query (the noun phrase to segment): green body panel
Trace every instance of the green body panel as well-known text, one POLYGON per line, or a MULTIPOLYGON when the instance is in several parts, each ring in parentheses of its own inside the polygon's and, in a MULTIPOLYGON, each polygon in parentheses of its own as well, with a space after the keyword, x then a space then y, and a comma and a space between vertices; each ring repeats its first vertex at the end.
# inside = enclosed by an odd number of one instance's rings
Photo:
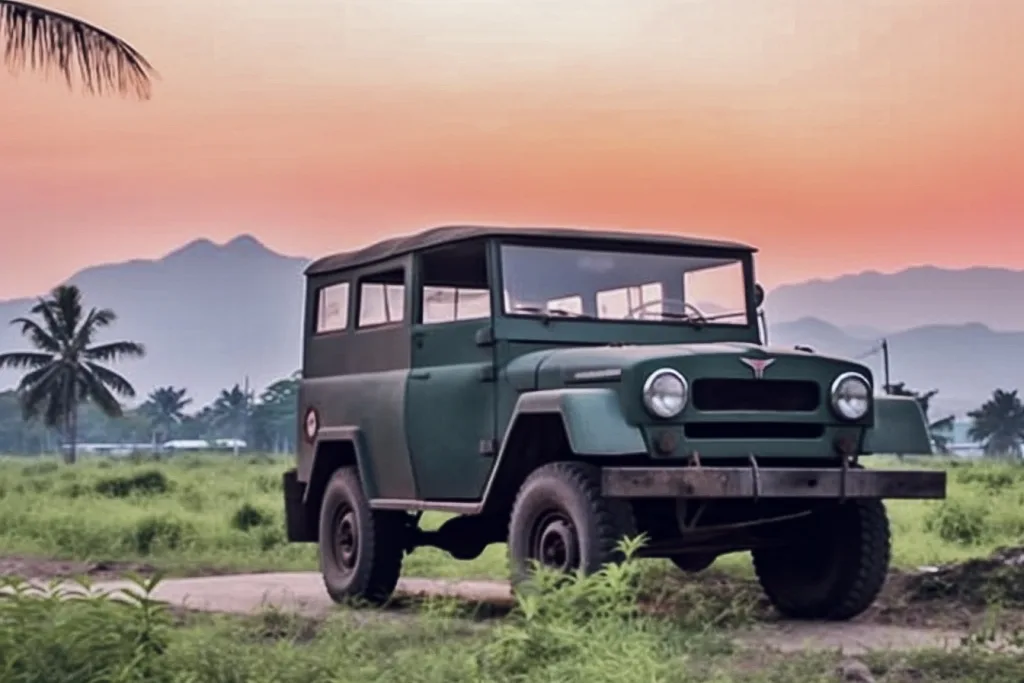
POLYGON ((481 443, 490 444, 495 437, 495 389, 492 347, 478 345, 474 339, 477 331, 488 324, 487 319, 414 326, 411 370, 407 389, 405 413, 408 449, 412 457, 419 498, 433 500, 473 500, 481 496, 493 463, 493 458, 481 453, 481 443))
POLYGON ((303 381, 300 391, 300 405, 315 407, 319 414, 322 442, 334 430, 357 430, 362 436, 362 448, 356 453, 372 461, 372 465, 359 464, 374 476, 363 476, 369 498, 416 498, 416 484, 410 458, 406 446, 404 409, 408 370, 396 370, 376 373, 357 374, 303 381))
POLYGON ((557 413, 561 415, 571 449, 575 454, 609 456, 641 453, 646 450, 643 434, 637 427, 626 423, 622 415, 618 394, 611 388, 564 388, 532 392, 521 395, 514 410, 511 422, 513 425, 519 415, 534 413, 557 413))
MULTIPOLYGON (((820 458, 834 455, 836 439, 842 436, 859 443, 872 421, 872 415, 853 423, 836 418, 825 395, 835 378, 845 372, 858 372, 871 381, 870 369, 851 361, 782 348, 765 347, 743 342, 707 342, 655 345, 582 347, 536 351, 515 358, 506 368, 502 391, 514 393, 536 391, 541 393, 562 387, 594 386, 594 372, 618 372, 618 378, 599 382, 615 398, 617 417, 624 425, 639 427, 645 446, 639 452, 647 452, 658 458, 689 457, 696 451, 702 458, 745 458, 752 454, 760 458, 820 458), (690 402, 679 417, 669 420, 654 418, 648 414, 641 401, 643 382, 651 372, 660 368, 672 368, 682 373, 691 383, 703 377, 750 379, 753 373, 740 357, 771 357, 775 361, 765 372, 765 379, 801 379, 816 382, 822 391, 820 407, 814 412, 724 412, 702 413, 690 402), (705 423, 782 423, 824 425, 823 433, 815 438, 785 439, 755 438, 686 439, 683 426, 694 421, 705 423), (654 455, 651 439, 665 431, 674 431, 676 446, 671 453, 654 455)), ((515 410, 506 408, 507 413, 499 416, 499 425, 512 419, 515 410)), ((511 397, 499 397, 499 406, 515 402, 511 397)))
POLYGON ((932 454, 933 450, 926 418, 917 400, 912 397, 892 396, 876 397, 875 406, 875 424, 867 431, 862 452, 870 454, 932 454))

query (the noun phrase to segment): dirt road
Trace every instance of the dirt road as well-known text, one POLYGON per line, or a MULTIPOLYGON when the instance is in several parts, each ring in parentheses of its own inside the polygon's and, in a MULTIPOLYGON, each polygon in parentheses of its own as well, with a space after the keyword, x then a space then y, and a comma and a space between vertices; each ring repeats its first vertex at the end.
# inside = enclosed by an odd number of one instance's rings
MULTIPOLYGON (((269 606, 310 616, 321 616, 334 608, 317 573, 275 573, 271 574, 250 574, 163 580, 152 597, 169 604, 189 609, 242 614, 256 612, 269 606)), ((848 654, 858 654, 870 650, 956 647, 963 634, 954 631, 900 626, 855 621, 844 623, 810 623, 782 622, 759 625, 737 636, 743 644, 787 651, 809 649, 841 649, 848 654)), ((407 596, 450 596, 469 601, 511 606, 512 600, 507 583, 490 581, 450 581, 408 578, 400 583, 399 594, 407 596)), ((99 590, 132 589, 132 584, 122 581, 105 581, 94 585, 99 590)))

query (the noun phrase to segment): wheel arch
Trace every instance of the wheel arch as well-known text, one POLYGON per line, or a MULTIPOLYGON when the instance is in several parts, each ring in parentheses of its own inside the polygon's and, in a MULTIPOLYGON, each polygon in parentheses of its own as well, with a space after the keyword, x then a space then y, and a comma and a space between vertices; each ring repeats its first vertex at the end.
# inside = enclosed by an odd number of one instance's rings
POLYGON ((303 494, 303 501, 307 531, 315 541, 318 536, 319 514, 327 484, 334 472, 343 467, 355 467, 363 490, 368 499, 376 496, 375 481, 364 438, 359 427, 333 427, 322 429, 318 435, 314 446, 309 478, 303 494))
POLYGON ((627 423, 622 413, 617 393, 609 388, 566 388, 525 393, 520 396, 513 411, 481 502, 481 513, 498 514, 510 509, 520 485, 532 471, 548 463, 568 458, 589 462, 602 459, 636 455, 646 451, 646 445, 640 429, 627 423))

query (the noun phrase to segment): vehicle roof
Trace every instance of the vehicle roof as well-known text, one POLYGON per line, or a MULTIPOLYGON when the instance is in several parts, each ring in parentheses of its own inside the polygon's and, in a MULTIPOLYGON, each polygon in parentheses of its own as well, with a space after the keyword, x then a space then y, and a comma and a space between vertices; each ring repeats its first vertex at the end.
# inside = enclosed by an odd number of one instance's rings
POLYGON ((452 225, 432 228, 416 233, 384 240, 357 250, 330 255, 313 261, 304 272, 308 275, 322 274, 370 264, 423 249, 475 238, 516 237, 571 239, 685 247, 714 248, 755 252, 755 248, 747 244, 674 235, 566 228, 481 226, 464 226, 452 225))

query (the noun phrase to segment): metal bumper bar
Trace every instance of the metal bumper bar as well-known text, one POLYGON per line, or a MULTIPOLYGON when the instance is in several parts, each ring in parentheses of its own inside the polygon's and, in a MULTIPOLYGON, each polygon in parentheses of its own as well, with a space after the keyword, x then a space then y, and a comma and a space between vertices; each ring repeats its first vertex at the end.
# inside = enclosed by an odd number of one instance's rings
POLYGON ((705 499, 802 498, 837 499, 854 498, 898 499, 942 499, 946 497, 946 473, 942 471, 877 470, 836 468, 767 468, 750 467, 610 467, 602 469, 602 493, 608 498, 680 498, 705 499))

